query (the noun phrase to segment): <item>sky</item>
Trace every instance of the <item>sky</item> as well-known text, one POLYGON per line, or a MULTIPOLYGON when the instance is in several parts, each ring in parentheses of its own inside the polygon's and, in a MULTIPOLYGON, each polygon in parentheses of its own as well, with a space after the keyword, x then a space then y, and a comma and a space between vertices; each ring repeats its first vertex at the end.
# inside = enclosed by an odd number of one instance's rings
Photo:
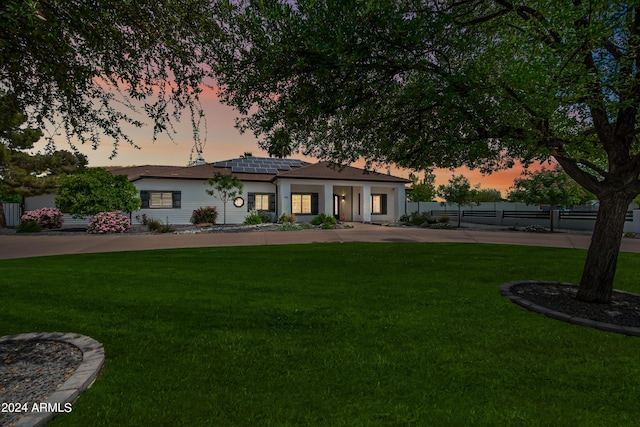
MULTIPOLYGON (((185 112, 183 119, 175 125, 176 134, 173 135, 173 141, 165 134, 159 135, 154 143, 152 136, 152 126, 131 129, 128 134, 141 149, 136 149, 123 143, 119 147, 115 158, 109 159, 113 149, 111 142, 105 141, 95 150, 88 146, 78 145, 78 150, 87 156, 91 167, 105 167, 143 165, 167 165, 186 166, 189 161, 193 143, 192 129, 189 114, 185 112)), ((238 115, 235 110, 219 102, 213 90, 207 90, 201 100, 206 120, 206 134, 201 135, 204 142, 203 157, 206 162, 212 162, 236 158, 246 152, 250 152, 257 157, 268 157, 267 153, 258 147, 258 140, 249 132, 242 134, 234 127, 235 119, 238 115)), ((445 184, 453 174, 462 174, 468 178, 472 185, 480 184, 481 188, 492 188, 500 190, 504 197, 513 180, 521 175, 521 168, 517 167, 510 170, 502 171, 485 176, 479 172, 461 168, 454 171, 435 169, 436 185, 445 184)), ((407 178, 411 171, 390 166, 391 174, 407 178)), ((316 159, 294 154, 290 157, 316 163, 316 159)), ((364 161, 351 166, 364 167, 364 161)), ((417 172, 418 177, 423 177, 423 172, 417 172)), ((65 149, 60 143, 58 149, 65 149)), ((377 170, 382 173, 387 170, 377 170)))

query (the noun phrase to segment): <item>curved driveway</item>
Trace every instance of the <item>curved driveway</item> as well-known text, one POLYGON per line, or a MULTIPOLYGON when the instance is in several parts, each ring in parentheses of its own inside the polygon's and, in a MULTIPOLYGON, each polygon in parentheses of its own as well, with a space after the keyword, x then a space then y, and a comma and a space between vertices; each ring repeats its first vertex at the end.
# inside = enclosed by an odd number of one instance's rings
MULTIPOLYGON (((285 232, 260 231, 233 233, 165 234, 151 234, 129 235, 125 234, 103 235, 93 235, 75 234, 66 236, 41 234, 33 235, 0 235, 0 259, 19 258, 54 255, 176 248, 238 246, 323 243, 332 242, 466 242, 573 248, 588 248, 590 241, 590 235, 569 233, 529 233, 490 229, 463 228, 455 230, 434 230, 419 228, 387 227, 365 224, 355 224, 354 229, 324 230, 308 230, 285 232)), ((640 252, 640 239, 630 239, 626 238, 622 240, 621 251, 628 252, 640 252)))

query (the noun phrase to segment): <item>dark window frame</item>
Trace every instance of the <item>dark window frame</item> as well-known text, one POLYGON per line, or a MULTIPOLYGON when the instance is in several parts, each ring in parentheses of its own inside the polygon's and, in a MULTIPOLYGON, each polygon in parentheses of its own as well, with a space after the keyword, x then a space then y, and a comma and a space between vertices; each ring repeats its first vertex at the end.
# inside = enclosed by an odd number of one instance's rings
POLYGON ((374 215, 386 215, 387 213, 387 194, 383 193, 373 193, 372 192, 370 201, 371 205, 371 214, 374 215), (380 197, 380 212, 374 212, 374 207, 373 198, 375 197, 380 197))
POLYGON ((138 193, 140 193, 141 205, 141 209, 181 209, 181 191, 165 190, 142 190, 138 193), (151 207, 151 193, 171 193, 171 197, 172 207, 165 206, 157 207, 151 207))
MULTIPOLYGON (((319 200, 318 193, 298 192, 294 192, 296 193, 291 193, 291 213, 297 215, 318 215, 319 211, 319 200), (301 196, 311 196, 310 205, 311 212, 294 212, 293 207, 293 197, 298 195, 301 196)), ((301 204, 301 211, 302 209, 302 202, 301 204)))
POLYGON ((266 195, 268 196, 268 200, 269 210, 260 209, 260 210, 270 212, 276 212, 276 193, 258 192, 250 192, 248 194, 247 207, 247 211, 250 211, 255 208, 255 204, 256 196, 259 195, 263 196, 266 195))

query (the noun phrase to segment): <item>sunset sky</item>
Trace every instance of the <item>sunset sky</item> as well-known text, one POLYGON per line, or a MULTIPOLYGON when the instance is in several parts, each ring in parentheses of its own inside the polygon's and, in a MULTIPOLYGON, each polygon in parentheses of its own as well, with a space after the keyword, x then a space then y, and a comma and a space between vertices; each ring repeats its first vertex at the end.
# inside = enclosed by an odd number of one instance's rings
MULTIPOLYGON (((168 165, 187 165, 193 145, 190 117, 185 112, 185 117, 175 127, 177 132, 174 136, 175 143, 165 134, 159 136, 154 144, 152 137, 152 127, 148 126, 138 129, 133 129, 128 133, 141 149, 137 150, 127 145, 121 145, 115 158, 109 159, 113 148, 110 142, 105 140, 96 151, 86 145, 77 148, 88 157, 90 166, 168 165)), ((208 90, 201 101, 206 115, 207 131, 203 154, 205 161, 214 162, 238 157, 245 152, 249 152, 258 157, 268 157, 267 153, 259 149, 256 138, 250 133, 240 134, 234 125, 237 114, 235 110, 220 103, 212 90, 208 90)), ((520 176, 520 168, 513 169, 484 176, 478 172, 460 168, 452 172, 448 170, 436 170, 436 185, 446 183, 453 173, 465 175, 473 185, 480 184, 482 188, 494 188, 500 190, 504 196, 516 177, 520 176)), ((408 177, 410 171, 392 168, 391 173, 397 176, 408 177)), ((292 157, 314 162, 317 160, 294 154, 292 157)), ((364 165, 363 161, 352 166, 360 167, 364 165)), ((66 148, 59 144, 59 149, 66 148)), ((417 173, 421 177, 423 173, 417 173)))

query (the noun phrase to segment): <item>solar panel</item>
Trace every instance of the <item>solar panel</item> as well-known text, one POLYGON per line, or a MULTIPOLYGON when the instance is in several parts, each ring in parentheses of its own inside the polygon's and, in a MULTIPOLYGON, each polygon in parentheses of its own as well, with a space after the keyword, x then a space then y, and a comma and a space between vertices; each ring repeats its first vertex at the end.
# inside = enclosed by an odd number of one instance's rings
POLYGON ((230 167, 234 173, 251 173, 272 174, 276 174, 280 171, 288 171, 292 169, 292 167, 298 167, 302 166, 302 161, 298 159, 263 158, 251 157, 249 158, 240 158, 227 161, 222 161, 214 163, 214 166, 219 167, 230 167))

